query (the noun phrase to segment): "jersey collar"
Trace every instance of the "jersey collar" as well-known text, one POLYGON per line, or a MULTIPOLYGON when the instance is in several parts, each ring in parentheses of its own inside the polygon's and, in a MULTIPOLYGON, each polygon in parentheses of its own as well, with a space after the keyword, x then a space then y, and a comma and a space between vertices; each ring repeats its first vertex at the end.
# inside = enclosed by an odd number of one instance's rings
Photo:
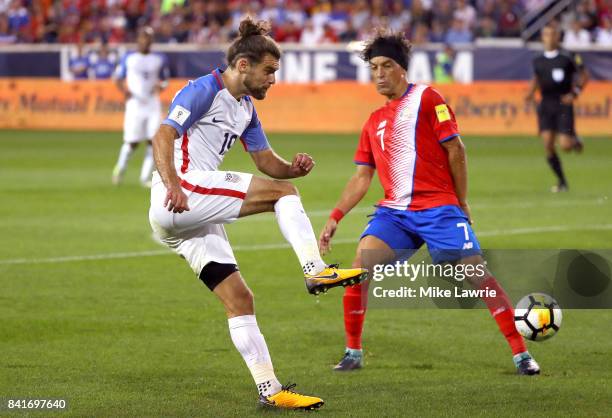
POLYGON ((555 58, 559 55, 559 51, 556 49, 552 51, 544 51, 543 55, 544 55, 545 58, 551 59, 555 58))
POLYGON ((219 88, 219 90, 223 90, 225 87, 221 75, 223 72, 224 71, 220 68, 216 68, 216 69, 212 71, 212 73, 216 81, 219 88))

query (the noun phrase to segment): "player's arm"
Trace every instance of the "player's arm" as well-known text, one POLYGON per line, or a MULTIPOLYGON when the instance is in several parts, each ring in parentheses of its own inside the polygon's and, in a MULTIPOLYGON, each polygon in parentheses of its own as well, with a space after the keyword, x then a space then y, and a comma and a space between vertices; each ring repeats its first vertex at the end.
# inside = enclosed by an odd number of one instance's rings
POLYGON ((331 250, 331 241, 337 229, 339 219, 352 210, 363 198, 369 189, 376 168, 369 165, 358 165, 356 171, 347 183, 335 208, 320 234, 319 241, 319 245, 320 251, 324 254, 331 250))
POLYGON ((468 186, 467 173, 467 156, 465 151, 465 147, 460 137, 457 136, 452 139, 441 143, 442 147, 446 150, 451 174, 454 184, 454 188, 461 207, 468 218, 470 223, 472 223, 472 219, 467 199, 468 186))
POLYGON ((301 177, 306 175, 311 171, 315 164, 311 156, 304 153, 297 153, 291 163, 285 160, 277 154, 270 148, 264 150, 252 152, 250 154, 258 170, 263 173, 275 179, 287 179, 301 177))
POLYGON ((175 128, 169 125, 162 124, 153 139, 153 153, 157 169, 167 189, 167 193, 164 205, 169 211, 171 210, 175 213, 181 213, 189 210, 187 197, 183 191, 174 164, 174 142, 179 136, 175 128))
POLYGON ((576 79, 575 77, 573 88, 573 92, 574 98, 577 98, 586 86, 590 78, 587 70, 583 63, 580 55, 576 54, 574 57, 574 65, 576 66, 577 74, 576 79))
POLYGON ((538 89, 539 89, 539 85, 536 77, 534 76, 530 81, 527 94, 525 96, 525 101, 530 104, 534 102, 535 98, 535 94, 538 89))
POLYGON ((120 63, 117 67, 115 71, 114 77, 115 84, 120 91, 126 99, 130 98, 130 93, 127 88, 126 81, 126 62, 127 54, 122 59, 120 63))

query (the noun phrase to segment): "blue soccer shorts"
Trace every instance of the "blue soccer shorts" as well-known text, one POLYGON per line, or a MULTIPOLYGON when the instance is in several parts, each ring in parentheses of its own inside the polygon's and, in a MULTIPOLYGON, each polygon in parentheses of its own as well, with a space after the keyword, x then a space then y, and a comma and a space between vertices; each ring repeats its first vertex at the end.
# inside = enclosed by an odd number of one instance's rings
POLYGON ((434 263, 454 262, 469 256, 481 254, 480 245, 470 225, 467 217, 458 206, 448 205, 419 211, 411 211, 399 210, 379 206, 359 239, 369 235, 377 237, 398 253, 407 254, 399 250, 413 250, 410 255, 425 243, 434 263))

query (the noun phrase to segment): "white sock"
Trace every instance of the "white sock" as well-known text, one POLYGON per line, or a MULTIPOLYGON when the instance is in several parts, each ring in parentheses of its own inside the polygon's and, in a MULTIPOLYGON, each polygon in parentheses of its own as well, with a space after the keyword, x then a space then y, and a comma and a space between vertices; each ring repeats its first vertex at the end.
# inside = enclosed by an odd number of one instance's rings
POLYGON ((272 395, 280 391, 282 386, 274 374, 273 366, 265 340, 258 327, 255 315, 244 315, 227 319, 228 322, 231 338, 235 346, 242 356, 254 379, 258 389, 259 394, 266 396, 272 395))
POLYGON ((119 174, 123 174, 125 172, 127 165, 128 162, 133 153, 133 150, 130 144, 126 143, 124 143, 121 148, 120 150, 119 157, 117 163, 117 165, 119 169, 119 174))
POLYGON ((295 195, 288 195, 280 198, 276 203, 274 207, 278 224, 284 237, 292 246, 301 264, 304 273, 312 275, 316 274, 324 270, 326 266, 320 255, 317 241, 312 226, 308 217, 305 212, 299 197, 295 195))
POLYGON ((148 144, 145 152, 145 156, 141 170, 140 178, 140 182, 143 183, 150 182, 154 164, 152 146, 148 144))

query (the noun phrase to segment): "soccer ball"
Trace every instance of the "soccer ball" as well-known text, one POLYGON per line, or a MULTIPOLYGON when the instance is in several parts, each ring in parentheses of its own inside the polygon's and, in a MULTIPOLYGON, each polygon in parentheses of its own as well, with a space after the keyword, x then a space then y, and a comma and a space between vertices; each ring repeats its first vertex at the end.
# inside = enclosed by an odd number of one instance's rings
POLYGON ((532 293, 523 297, 517 304, 515 311, 515 325, 518 332, 526 338, 535 341, 542 341, 550 338, 558 332, 562 321, 562 312, 560 307, 555 299, 548 295, 543 293, 532 293))

